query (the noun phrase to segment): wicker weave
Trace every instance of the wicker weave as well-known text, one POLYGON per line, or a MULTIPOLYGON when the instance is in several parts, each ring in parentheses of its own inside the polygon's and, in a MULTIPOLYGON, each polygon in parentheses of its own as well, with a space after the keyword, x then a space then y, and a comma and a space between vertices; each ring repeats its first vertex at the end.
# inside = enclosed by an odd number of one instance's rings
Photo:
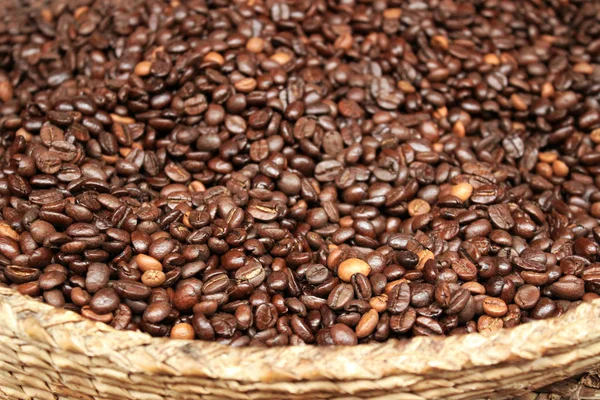
MULTIPOLYGON (((152 400, 175 399, 317 399, 334 398, 419 399, 430 398, 463 399, 492 397, 510 398, 588 370, 600 363, 600 301, 584 304, 559 318, 531 323, 487 335, 475 334, 445 338, 418 337, 409 341, 397 341, 353 347, 324 347, 305 346, 264 349, 260 348, 232 348, 212 343, 156 339, 142 333, 117 331, 105 325, 86 320, 74 313, 52 308, 4 288, 0 290, 0 399, 135 399, 152 400)), ((523 399, 548 398, 600 398, 594 387, 598 381, 597 375, 589 375, 580 380, 573 380, 544 389, 545 393, 524 395, 523 399)))

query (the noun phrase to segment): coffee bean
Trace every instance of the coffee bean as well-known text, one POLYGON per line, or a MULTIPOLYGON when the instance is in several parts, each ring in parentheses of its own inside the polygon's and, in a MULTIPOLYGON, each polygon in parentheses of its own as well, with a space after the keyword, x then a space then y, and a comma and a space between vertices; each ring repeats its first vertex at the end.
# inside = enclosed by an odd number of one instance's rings
POLYGON ((501 299, 492 297, 488 297, 483 300, 483 311, 487 314, 493 317, 502 317, 507 313, 508 309, 506 303, 501 299))
POLYGON ((17 241, 5 236, 0 238, 0 254, 1 254, 8 259, 11 260, 18 256, 20 253, 19 243, 17 241))
POLYGON ((255 287, 257 287, 266 279, 266 274, 263 267, 259 263, 251 261, 243 267, 236 271, 235 276, 236 279, 241 282, 246 282, 255 287))
POLYGON ((556 303, 552 300, 548 298, 544 297, 539 300, 535 306, 531 311, 530 314, 533 319, 545 319, 553 316, 556 311, 556 303))
POLYGON ((86 291, 79 287, 74 287, 71 291, 71 292, 70 296, 73 303, 78 306, 82 307, 88 305, 91 299, 91 295, 86 291))
POLYGON ((403 283, 398 284, 393 287, 388 295, 387 309, 390 313, 395 314, 400 314, 407 308, 410 303, 411 297, 411 291, 410 286, 405 282, 401 282, 403 283))
POLYGON ((115 289, 111 288, 103 288, 97 292, 93 295, 90 301, 90 310, 98 314, 107 314, 111 313, 117 309, 119 305, 120 301, 119 297, 115 289))
POLYGON ((270 303, 265 303, 258 306, 255 312, 254 318, 255 322, 256 328, 262 331, 272 328, 276 324, 278 315, 277 311, 274 306, 270 303))
POLYGON ((438 335, 443 335, 443 330, 440 324, 435 320, 429 317, 425 316, 418 316, 415 321, 413 328, 414 333, 417 335, 431 336, 438 335))
POLYGON ((342 12, 330 3, 308 9, 274 3, 256 24, 254 10, 238 3, 199 14, 185 1, 175 7, 172 18, 153 18, 162 6, 161 0, 152 8, 124 4, 111 14, 105 7, 61 7, 43 11, 37 24, 24 8, 8 4, 3 15, 13 23, 0 39, 26 50, 13 52, 0 75, 3 167, 0 177, 0 280, 22 293, 123 330, 141 330, 154 336, 215 341, 233 346, 346 345, 411 336, 490 332, 531 320, 554 317, 600 294, 600 193, 600 120, 594 59, 600 50, 593 13, 586 2, 571 2, 557 13, 553 4, 536 5, 537 19, 524 12, 504 15, 459 4, 456 11, 442 1, 384 7, 375 1, 342 12), (50 38, 70 20, 77 22, 61 47, 64 57, 54 57, 50 38), (481 27, 503 25, 500 34, 488 35, 474 29, 473 17, 481 27), (120 36, 129 47, 112 49, 103 40, 120 36), (524 33, 554 38, 543 45, 523 39, 524 33), (117 21, 94 34, 102 20, 117 21), (158 32, 157 38, 139 39, 145 31, 158 32), (426 36, 415 34, 415 25, 427 27, 426 36), (303 21, 290 30, 292 20, 303 21))
POLYGON ((38 268, 31 268, 14 265, 8 265, 4 270, 4 275, 10 282, 20 284, 35 281, 39 279, 41 274, 38 268))
POLYGON ((463 202, 467 201, 471 196, 473 193, 473 187, 471 184, 464 182, 465 183, 460 183, 451 187, 450 193, 451 195, 456 197, 462 201, 463 202))
POLYGON ((229 277, 225 274, 215 274, 209 278, 204 282, 203 289, 203 294, 213 294, 226 291, 225 290, 230 286, 230 281, 229 277))
POLYGON ((452 268, 460 279, 463 281, 470 281, 474 280, 477 276, 477 269, 474 264, 470 261, 466 259, 458 259, 452 263, 452 268))
POLYGON ((411 305, 416 308, 426 307, 432 303, 434 296, 434 286, 430 284, 426 283, 413 283, 410 285, 411 293, 411 305))
POLYGON ((314 264, 309 267, 306 271, 305 276, 308 282, 313 285, 317 285, 321 284, 327 280, 330 276, 329 270, 323 265, 319 264, 314 264))
POLYGON ((191 310, 195 304, 199 301, 200 296, 202 287, 198 282, 190 282, 189 280, 181 282, 184 283, 178 287, 173 296, 172 302, 174 308, 180 311, 184 311, 191 310))
POLYGON ((499 318, 494 318, 487 315, 482 315, 477 322, 477 328, 478 332, 493 332, 498 330, 503 327, 503 320, 499 318))
POLYGON ((39 280, 39 285, 40 289, 45 290, 51 290, 63 284, 66 281, 67 275, 60 271, 49 271, 44 273, 40 275, 39 280))
POLYGON ((0 223, 0 236, 2 236, 7 237, 16 241, 20 240, 20 235, 6 223, 0 223))
POLYGON ((179 323, 174 325, 171 329, 170 334, 170 338, 174 339, 191 340, 195 338, 195 333, 194 329, 192 325, 188 323, 179 323))
POLYGON ((352 285, 343 283, 336 286, 330 293, 327 300, 327 304, 330 308, 334 310, 338 310, 342 309, 353 299, 354 295, 354 291, 352 285))
POLYGON ((379 314, 374 310, 372 309, 365 314, 364 313, 355 329, 356 335, 359 339, 367 336, 371 334, 374 330, 376 326, 379 321, 379 314))
POLYGON ((560 278, 555 282, 550 285, 550 290, 553 295, 561 299, 573 301, 579 300, 585 294, 584 282, 583 280, 572 275, 565 275, 560 278))
POLYGON ((540 291, 537 287, 530 285, 522 285, 517 291, 514 300, 516 305, 520 307, 521 309, 528 310, 534 307, 537 303, 540 297, 540 291))
POLYGON ((200 340, 210 341, 215 339, 215 332, 210 322, 204 315, 199 313, 195 313, 192 318, 191 323, 195 333, 200 340))
POLYGON ((107 324, 112 322, 113 318, 113 314, 98 314, 91 310, 89 306, 85 306, 81 308, 81 315, 84 317, 93 321, 105 323, 107 324))
POLYGON ((398 263, 405 268, 410 269, 415 268, 419 262, 419 257, 414 253, 410 251, 402 250, 397 253, 397 255, 398 263))
POLYGON ((426 267, 425 266, 430 260, 434 260, 435 257, 433 253, 429 250, 421 250, 417 252, 418 259, 418 263, 416 267, 417 270, 422 270, 426 267))
POLYGON ((408 205, 408 210, 409 214, 413 217, 418 215, 427 214, 430 210, 431 209, 429 204, 425 201, 420 199, 413 199, 408 205))
POLYGON ((113 287, 120 296, 126 299, 136 301, 145 299, 149 297, 151 293, 151 289, 147 286, 140 282, 133 281, 127 280, 122 280, 114 282, 113 287))
POLYGON ((264 204, 256 204, 250 205, 248 209, 248 213, 258 220, 263 221, 272 221, 278 218, 280 213, 278 206, 272 203, 268 203, 264 204))
POLYGON ((109 281, 111 273, 110 268, 106 264, 98 263, 92 263, 88 268, 85 283, 85 287, 88 292, 93 294, 97 292, 105 287, 109 281))
POLYGON ((329 329, 330 334, 334 344, 339 345, 349 346, 356 345, 358 341, 357 336, 353 330, 346 325, 340 323, 332 325, 329 329))
POLYGON ((159 261, 154 258, 144 254, 140 254, 136 256, 136 262, 138 267, 141 271, 146 272, 152 270, 158 271, 162 271, 163 267, 159 261))
POLYGON ((346 260, 345 260, 338 266, 337 271, 339 278, 346 282, 350 282, 353 275, 359 273, 365 276, 369 275, 371 271, 369 264, 362 260, 355 258, 351 258, 346 260))
POLYGON ((152 270, 148 270, 143 273, 141 279, 142 283, 152 288, 160 286, 164 283, 166 279, 166 275, 162 271, 152 270))
POLYGON ((352 284, 356 298, 363 300, 369 300, 372 295, 372 290, 371 285, 369 279, 365 276, 361 274, 354 274, 352 277, 352 284))

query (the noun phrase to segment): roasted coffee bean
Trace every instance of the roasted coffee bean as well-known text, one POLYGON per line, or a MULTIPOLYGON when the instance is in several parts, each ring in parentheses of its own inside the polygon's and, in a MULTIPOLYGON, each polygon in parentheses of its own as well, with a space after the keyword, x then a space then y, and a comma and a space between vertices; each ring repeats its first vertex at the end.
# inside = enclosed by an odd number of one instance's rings
POLYGON ((254 318, 256 328, 262 331, 272 328, 277 322, 278 313, 273 304, 269 303, 265 303, 258 306, 255 311, 254 318))
POLYGON ((411 297, 411 288, 405 281, 394 286, 393 287, 388 295, 388 302, 387 309, 390 313, 395 314, 400 314, 407 308, 410 303, 411 297))
POLYGON ((556 311, 556 303, 552 300, 546 297, 544 297, 539 300, 535 306, 530 312, 530 316, 534 319, 545 319, 553 316, 556 311))
POLYGON ((98 314, 107 314, 111 313, 117 309, 120 303, 119 297, 115 289, 111 288, 103 288, 93 295, 90 301, 90 309, 94 312, 98 314))
POLYGON ((161 323, 164 319, 168 317, 172 310, 171 306, 165 301, 155 301, 148 306, 144 312, 143 319, 148 322, 153 324, 157 324, 161 323))
POLYGON ((118 330, 123 330, 127 329, 132 321, 132 310, 125 304, 121 303, 118 308, 114 313, 114 316, 111 322, 112 327, 118 330))
POLYGON ((10 282, 19 284, 29 282, 35 281, 39 279, 41 274, 39 269, 35 268, 31 268, 14 265, 8 265, 4 270, 4 275, 10 282))
POLYGON ((210 322, 203 314, 199 313, 195 313, 192 318, 191 322, 194 330, 198 338, 202 340, 209 341, 215 339, 215 332, 210 322))
POLYGON ((317 285, 321 284, 327 280, 330 276, 329 270, 323 265, 319 264, 315 264, 308 267, 306 271, 305 276, 308 282, 313 285, 317 285))
POLYGON ((51 290, 62 285, 66 281, 67 277, 65 273, 61 271, 56 270, 52 271, 45 272, 39 276, 39 285, 40 289, 45 290, 51 290))
POLYGON ((443 330, 441 325, 436 320, 426 316, 418 316, 415 321, 413 328, 413 332, 417 335, 430 336, 439 335, 443 335, 443 330))
POLYGON ((434 298, 434 286, 430 284, 426 283, 414 283, 410 285, 411 291, 411 305, 416 308, 426 307, 431 304, 434 298))
POLYGON ((359 7, 342 7, 329 1, 310 8, 298 3, 248 7, 247 3, 215 4, 199 13, 196 3, 158 1, 149 8, 126 2, 113 11, 92 0, 83 7, 54 6, 32 19, 30 8, 6 4, 0 40, 7 49, 0 78, 0 284, 119 329, 141 330, 155 336, 216 341, 234 346, 350 345, 410 336, 489 332, 531 320, 554 317, 600 294, 600 171, 597 57, 599 50, 596 9, 587 1, 573 2, 450 4, 443 2, 362 2, 359 7))
POLYGON ((331 309, 336 310, 340 310, 344 308, 354 297, 354 291, 352 285, 343 283, 341 283, 334 288, 330 293, 327 300, 327 304, 331 309))
POLYGON ((175 339, 187 340, 191 340, 195 338, 195 333, 194 329, 192 325, 188 323, 176 323, 171 329, 170 334, 170 338, 175 339))
POLYGON ((414 308, 408 307, 402 314, 391 315, 389 324, 390 326, 390 330, 397 333, 405 333, 411 330, 415 323, 417 317, 417 313, 414 308))
POLYGON ((358 340, 356 334, 351 328, 346 325, 342 324, 333 324, 329 329, 329 333, 334 345, 342 345, 347 346, 356 345, 358 340))
POLYGON ((495 317, 500 317, 504 316, 507 312, 508 308, 506 304, 501 298, 488 297, 483 300, 483 311, 488 315, 495 317))
POLYGON ((353 275, 359 273, 365 276, 369 275, 371 271, 369 264, 362 260, 356 258, 352 258, 344 261, 338 266, 337 273, 338 275, 343 281, 350 282, 353 275))
POLYGON ((111 272, 110 268, 106 264, 98 263, 92 263, 88 268, 85 283, 85 287, 88 292, 93 294, 97 292, 103 288, 108 284, 110 278, 111 272))
POLYGON ((514 298, 515 304, 520 308, 524 310, 528 310, 534 307, 537 303, 540 297, 540 291, 537 287, 530 285, 524 285, 519 287, 514 298))
POLYGON ((374 331, 376 326, 379 321, 379 315, 376 310, 371 309, 362 316, 355 329, 356 335, 358 338, 362 338, 368 336, 374 331))
POLYGON ((445 312, 450 315, 460 314, 467 306, 472 299, 472 297, 469 292, 465 289, 461 287, 454 291, 451 297, 445 312))
POLYGON ((585 292, 585 285, 583 280, 572 275, 565 275, 560 278, 555 282, 551 284, 549 289, 553 295, 560 299, 568 300, 573 301, 580 300, 585 292))
POLYGON ((149 297, 152 289, 142 283, 130 280, 120 280, 113 283, 113 287, 117 292, 120 296, 126 299, 134 301, 143 300, 149 297))
POLYGON ((172 300, 174 308, 180 311, 187 311, 192 309, 195 304, 199 301, 201 292, 202 286, 199 282, 191 282, 191 280, 187 280, 182 282, 175 292, 172 300))
POLYGON ((235 277, 238 281, 243 283, 247 283, 257 288, 265 279, 266 275, 264 268, 258 262, 250 261, 246 265, 235 272, 235 277))
POLYGON ((355 295, 356 298, 362 300, 368 300, 372 297, 372 292, 371 285, 369 279, 365 276, 361 274, 354 274, 352 278, 352 285, 354 289, 355 295))

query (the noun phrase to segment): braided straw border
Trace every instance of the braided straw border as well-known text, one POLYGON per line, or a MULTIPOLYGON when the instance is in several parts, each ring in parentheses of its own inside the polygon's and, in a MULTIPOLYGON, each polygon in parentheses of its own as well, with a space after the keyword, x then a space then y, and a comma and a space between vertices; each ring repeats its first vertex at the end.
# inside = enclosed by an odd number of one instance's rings
POLYGON ((138 399, 142 400, 189 399, 364 399, 465 399, 489 397, 504 398, 524 393, 590 369, 600 362, 600 300, 584 304, 558 318, 530 323, 486 335, 476 334, 443 338, 418 337, 408 341, 391 340, 385 343, 362 345, 355 347, 323 347, 307 346, 272 348, 233 348, 213 343, 153 338, 144 333, 117 331, 106 325, 87 320, 75 313, 53 308, 5 288, 0 288, 0 398, 47 400, 138 399))

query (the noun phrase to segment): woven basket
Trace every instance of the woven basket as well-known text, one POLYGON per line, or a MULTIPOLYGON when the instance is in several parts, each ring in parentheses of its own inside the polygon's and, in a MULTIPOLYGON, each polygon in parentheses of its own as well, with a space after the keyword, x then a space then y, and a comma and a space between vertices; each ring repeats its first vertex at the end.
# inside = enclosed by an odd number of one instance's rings
MULTIPOLYGON (((586 303, 558 318, 530 323, 487 335, 475 334, 445 338, 418 337, 411 340, 347 347, 322 347, 306 346, 275 348, 232 348, 208 342, 158 339, 143 333, 117 331, 106 325, 84 319, 75 313, 56 309, 4 288, 0 288, 0 399, 111 399, 176 400, 197 399, 429 399, 511 398, 591 369, 600 362, 600 301, 586 303)), ((583 386, 582 382, 595 386, 598 376, 586 376, 582 381, 572 380, 548 387, 544 394, 527 394, 523 399, 600 398, 599 392, 583 386)))

